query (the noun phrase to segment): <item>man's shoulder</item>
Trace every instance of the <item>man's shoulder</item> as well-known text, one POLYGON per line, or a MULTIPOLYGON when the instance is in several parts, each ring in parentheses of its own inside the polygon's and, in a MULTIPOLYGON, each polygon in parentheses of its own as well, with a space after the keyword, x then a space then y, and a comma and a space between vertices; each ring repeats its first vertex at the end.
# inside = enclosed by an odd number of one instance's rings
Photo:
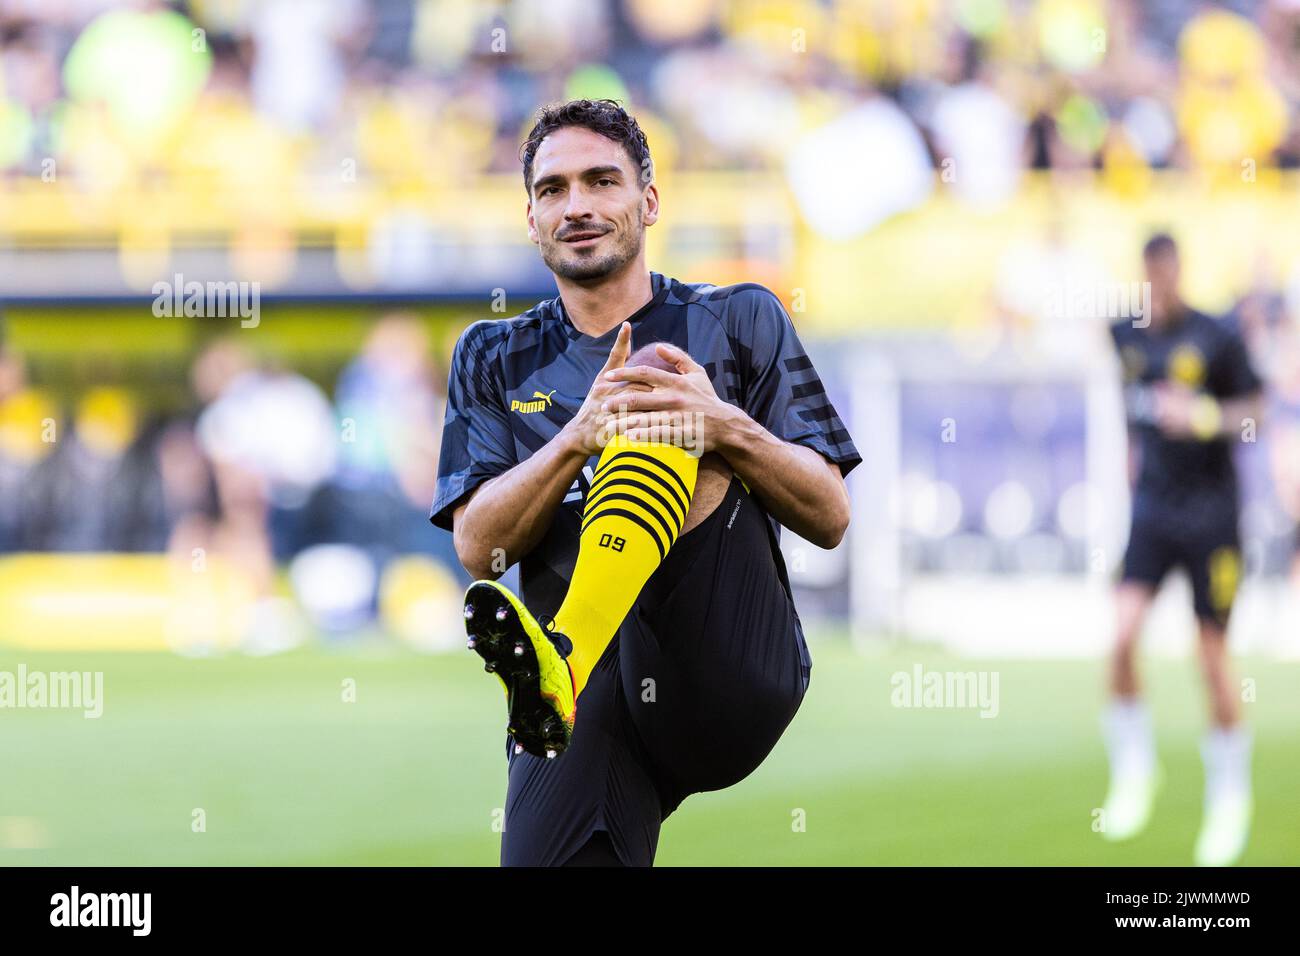
POLYGON ((1112 339, 1116 344, 1123 344, 1140 340, 1141 334, 1141 327, 1135 326, 1132 318, 1122 318, 1109 324, 1109 332, 1112 339))
POLYGON ((766 286, 753 282, 744 282, 721 286, 709 283, 684 283, 674 280, 670 292, 669 303, 699 309, 711 316, 724 327, 729 335, 742 337, 754 333, 757 327, 774 330, 785 320, 785 308, 779 297, 766 286))
POLYGON ((547 322, 555 321, 554 306, 556 299, 552 298, 542 301, 526 311, 514 316, 490 319, 480 319, 473 322, 461 333, 458 351, 481 358, 495 352, 504 344, 512 343, 521 336, 530 337, 541 331, 547 322))
POLYGON ((1218 344, 1226 344, 1242 338, 1240 325, 1234 316, 1216 316, 1196 310, 1190 310, 1189 326, 1218 344))
POLYGON ((696 304, 721 308, 751 308, 780 306, 780 299, 766 286, 753 282, 744 282, 721 286, 710 283, 686 283, 671 279, 670 301, 689 305, 696 304))

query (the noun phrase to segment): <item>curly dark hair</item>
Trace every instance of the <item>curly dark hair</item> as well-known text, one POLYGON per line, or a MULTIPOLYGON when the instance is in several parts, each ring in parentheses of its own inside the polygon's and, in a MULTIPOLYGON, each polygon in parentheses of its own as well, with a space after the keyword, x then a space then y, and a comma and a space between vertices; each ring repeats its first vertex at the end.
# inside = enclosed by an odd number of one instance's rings
POLYGON ((1162 231, 1154 234, 1148 238, 1143 248, 1143 257, 1149 261, 1166 255, 1177 253, 1177 243, 1171 234, 1162 231))
POLYGON ((617 101, 610 99, 593 100, 579 99, 544 107, 538 111, 536 122, 520 150, 526 192, 531 196, 533 163, 537 151, 546 136, 558 129, 574 126, 586 128, 622 145, 633 162, 635 168, 653 176, 653 164, 647 139, 636 120, 617 101))

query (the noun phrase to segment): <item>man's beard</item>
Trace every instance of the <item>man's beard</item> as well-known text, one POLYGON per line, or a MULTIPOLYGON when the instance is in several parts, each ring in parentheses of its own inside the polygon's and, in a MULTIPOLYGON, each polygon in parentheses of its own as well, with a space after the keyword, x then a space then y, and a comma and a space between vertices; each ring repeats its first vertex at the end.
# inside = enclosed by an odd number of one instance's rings
POLYGON ((557 241, 542 249, 542 257, 545 264, 554 274, 571 281, 582 282, 601 279, 619 271, 640 254, 642 243, 641 217, 638 212, 638 227, 616 243, 614 251, 598 256, 579 256, 573 259, 563 256, 565 243, 557 241))

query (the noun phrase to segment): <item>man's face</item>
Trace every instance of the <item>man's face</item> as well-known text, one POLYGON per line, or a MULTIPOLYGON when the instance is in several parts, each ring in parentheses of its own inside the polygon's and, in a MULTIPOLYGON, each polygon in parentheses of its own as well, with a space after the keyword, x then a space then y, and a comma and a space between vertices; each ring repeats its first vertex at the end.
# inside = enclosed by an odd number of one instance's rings
POLYGON ((1179 259, 1176 251, 1165 250, 1145 258, 1145 268, 1147 279, 1151 283, 1153 309, 1159 322, 1178 304, 1179 270, 1179 259))
POLYGON ((621 270, 641 255, 645 227, 656 222, 658 206, 656 186, 644 182, 622 145, 582 127, 564 127, 546 136, 534 157, 531 199, 528 208, 529 238, 539 246, 544 263, 555 275, 577 282, 597 281, 621 270))

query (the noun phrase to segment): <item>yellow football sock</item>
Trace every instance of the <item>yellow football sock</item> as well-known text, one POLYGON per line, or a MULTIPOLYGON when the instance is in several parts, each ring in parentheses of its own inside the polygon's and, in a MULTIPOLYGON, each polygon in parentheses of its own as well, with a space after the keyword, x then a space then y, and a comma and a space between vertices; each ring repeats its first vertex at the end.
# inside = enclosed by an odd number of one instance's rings
POLYGON ((611 439, 602 452, 585 505, 577 561, 567 594, 555 617, 556 629, 568 637, 573 646, 568 661, 573 672, 575 697, 580 693, 594 667, 652 573, 658 567, 681 532, 693 496, 699 459, 679 446, 658 442, 631 441, 621 434, 611 439))

